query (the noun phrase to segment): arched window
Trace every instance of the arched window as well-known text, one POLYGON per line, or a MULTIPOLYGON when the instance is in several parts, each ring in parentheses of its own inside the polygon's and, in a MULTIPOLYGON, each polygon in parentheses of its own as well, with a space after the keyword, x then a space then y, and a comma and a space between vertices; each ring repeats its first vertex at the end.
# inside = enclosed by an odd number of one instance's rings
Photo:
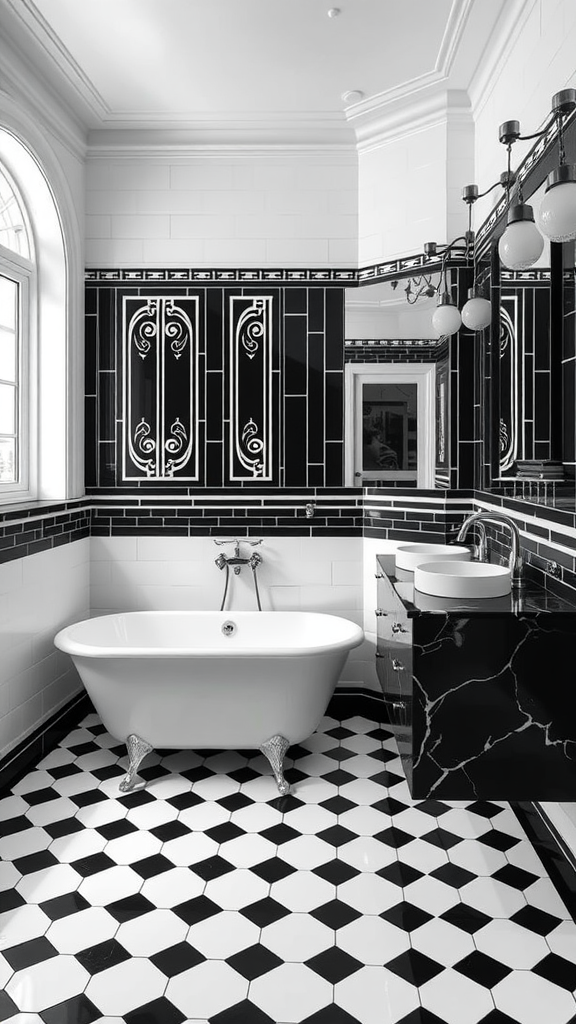
POLYGON ((34 454, 31 448, 31 368, 34 364, 35 336, 33 310, 36 304, 36 279, 33 238, 29 220, 24 203, 14 182, 6 169, 0 165, 0 497, 7 499, 35 493, 34 469, 34 454))

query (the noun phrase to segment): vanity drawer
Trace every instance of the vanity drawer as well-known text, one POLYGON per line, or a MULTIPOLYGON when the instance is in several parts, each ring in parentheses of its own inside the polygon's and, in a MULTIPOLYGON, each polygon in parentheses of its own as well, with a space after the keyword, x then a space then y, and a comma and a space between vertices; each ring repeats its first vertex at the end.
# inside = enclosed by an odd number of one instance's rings
POLYGON ((376 654, 376 670, 385 699, 403 699, 410 695, 412 690, 412 651, 411 646, 403 645, 382 645, 378 643, 376 654))
POLYGON ((403 607, 387 611, 381 608, 375 609, 377 633, 377 638, 385 643, 396 643, 403 646, 412 644, 412 623, 407 617, 403 607))

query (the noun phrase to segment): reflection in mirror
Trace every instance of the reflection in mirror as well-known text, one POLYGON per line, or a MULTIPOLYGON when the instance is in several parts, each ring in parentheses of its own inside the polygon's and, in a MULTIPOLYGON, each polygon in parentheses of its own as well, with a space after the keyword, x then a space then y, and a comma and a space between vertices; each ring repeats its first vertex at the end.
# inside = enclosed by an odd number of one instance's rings
POLYGON ((435 445, 435 367, 433 363, 419 365, 401 363, 388 364, 347 364, 345 371, 346 405, 346 485, 418 487, 434 487, 435 445))
MULTIPOLYGON (((497 452, 492 460, 492 489, 520 500, 571 510, 575 507, 574 474, 574 372, 570 357, 574 350, 574 274, 563 269, 573 265, 573 251, 544 239, 544 248, 539 260, 526 271, 513 272, 499 266, 499 339, 493 353, 497 362, 490 373, 489 361, 485 362, 485 376, 491 378, 491 423, 496 425, 492 443, 497 452)), ((532 206, 537 226, 547 182, 543 181, 532 193, 525 189, 525 200, 532 206)))
POLYGON ((417 386, 413 384, 366 383, 362 392, 362 447, 361 470, 363 475, 376 474, 384 479, 402 479, 416 483, 417 454, 416 449, 417 436, 416 403, 417 386))
POLYGON ((379 282, 365 286, 345 289, 345 339, 438 339, 432 327, 432 314, 436 306, 436 294, 430 296, 425 294, 426 288, 435 288, 438 283, 439 273, 426 277, 418 277, 395 281, 379 282))
POLYGON ((446 346, 435 334, 432 325, 432 314, 436 306, 436 289, 439 275, 431 275, 380 282, 345 291, 345 327, 346 479, 349 486, 355 484, 431 488, 435 486, 435 439, 438 433, 435 418, 435 364, 446 346))

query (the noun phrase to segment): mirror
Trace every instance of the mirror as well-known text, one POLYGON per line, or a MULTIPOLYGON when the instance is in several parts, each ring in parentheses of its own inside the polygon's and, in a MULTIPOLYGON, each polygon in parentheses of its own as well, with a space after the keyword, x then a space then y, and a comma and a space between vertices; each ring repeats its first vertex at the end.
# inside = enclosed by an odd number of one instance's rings
MULTIPOLYGON (((542 255, 536 263, 524 273, 499 268, 500 335, 497 353, 492 353, 492 369, 485 363, 485 378, 490 380, 493 425, 491 443, 497 452, 492 451, 490 488, 519 499, 562 508, 574 508, 574 375, 566 361, 574 347, 574 275, 564 273, 564 266, 573 266, 573 243, 563 246, 545 240, 542 255)), ((536 221, 547 183, 541 179, 536 189, 524 189, 525 199, 533 208, 536 221)))
POLYGON ((431 317, 436 305, 436 294, 426 296, 425 291, 436 288, 439 276, 438 272, 432 275, 376 283, 345 291, 345 395, 346 485, 388 486, 431 488, 445 485, 441 479, 436 480, 436 463, 443 458, 446 408, 442 389, 441 423, 437 422, 436 409, 437 363, 448 347, 434 334, 431 317))
MULTIPOLYGON (((427 297, 423 294, 414 301, 414 295, 427 284, 424 279, 416 277, 392 282, 387 281, 345 289, 345 340, 366 340, 387 339, 391 340, 426 339, 437 341, 432 325, 431 318, 436 305, 436 296, 427 297), (405 292, 409 288, 409 298, 405 292)), ((435 288, 439 277, 438 273, 427 278, 435 288)))

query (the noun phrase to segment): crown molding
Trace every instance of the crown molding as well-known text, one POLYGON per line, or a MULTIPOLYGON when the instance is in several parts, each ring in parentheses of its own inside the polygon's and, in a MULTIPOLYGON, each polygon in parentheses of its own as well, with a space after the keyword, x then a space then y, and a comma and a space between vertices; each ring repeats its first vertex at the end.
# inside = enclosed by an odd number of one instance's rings
POLYGON ((385 110, 381 110, 379 118, 375 116, 356 129, 358 153, 364 153, 418 133, 435 126, 448 124, 452 127, 473 128, 473 119, 468 93, 464 90, 447 90, 444 82, 431 85, 410 97, 405 98, 392 104, 385 110))
POLYGON ((260 157, 296 159, 305 155, 334 163, 351 164, 356 163, 356 146, 353 132, 342 133, 341 129, 324 131, 322 139, 315 128, 305 133, 296 129, 288 131, 274 123, 259 124, 244 122, 219 126, 214 123, 209 129, 177 130, 98 129, 89 132, 87 154, 90 159, 169 159, 174 162, 207 159, 217 156, 228 156, 235 159, 260 157))
MULTIPOLYGON (((450 9, 433 70, 341 111, 314 113, 304 112, 256 113, 240 120, 231 112, 220 112, 218 116, 202 111, 163 118, 157 111, 132 112, 112 110, 38 9, 34 0, 0 0, 0 6, 7 13, 6 28, 10 43, 31 67, 41 67, 58 102, 82 126, 88 127, 88 146, 91 157, 121 154, 133 159, 154 154, 178 159, 203 150, 207 153, 246 150, 246 155, 288 149, 332 152, 356 144, 359 150, 382 144, 445 121, 447 112, 442 109, 442 97, 453 95, 446 86, 473 4, 480 0, 453 0, 450 9)), ((456 104, 461 107, 460 117, 467 119, 468 98, 454 103, 449 101, 451 119, 457 118, 456 104)))
POLYGON ((60 101, 44 84, 39 82, 32 67, 28 66, 28 62, 0 40, 0 111, 2 106, 2 94, 9 102, 18 105, 49 133, 53 135, 77 159, 84 160, 86 155, 86 134, 84 126, 80 123, 61 106, 60 101))
MULTIPOLYGON (((12 26, 8 26, 12 42, 29 61, 38 64, 38 52, 28 52, 31 36, 45 60, 45 68, 54 67, 58 69, 59 75, 65 79, 68 87, 65 91, 54 85, 60 100, 74 111, 76 117, 85 125, 105 119, 110 113, 110 109, 92 82, 76 62, 60 38, 52 29, 32 0, 1 0, 2 5, 10 12, 14 20, 12 26)), ((50 76, 52 82, 55 76, 50 76)))
POLYGON ((468 89, 474 119, 477 120, 500 76, 502 69, 539 0, 505 0, 500 17, 493 30, 479 59, 468 89))
POLYGON ((440 46, 435 70, 441 73, 444 77, 448 77, 453 65, 463 33, 475 0, 452 0, 452 6, 448 18, 444 34, 440 46))

